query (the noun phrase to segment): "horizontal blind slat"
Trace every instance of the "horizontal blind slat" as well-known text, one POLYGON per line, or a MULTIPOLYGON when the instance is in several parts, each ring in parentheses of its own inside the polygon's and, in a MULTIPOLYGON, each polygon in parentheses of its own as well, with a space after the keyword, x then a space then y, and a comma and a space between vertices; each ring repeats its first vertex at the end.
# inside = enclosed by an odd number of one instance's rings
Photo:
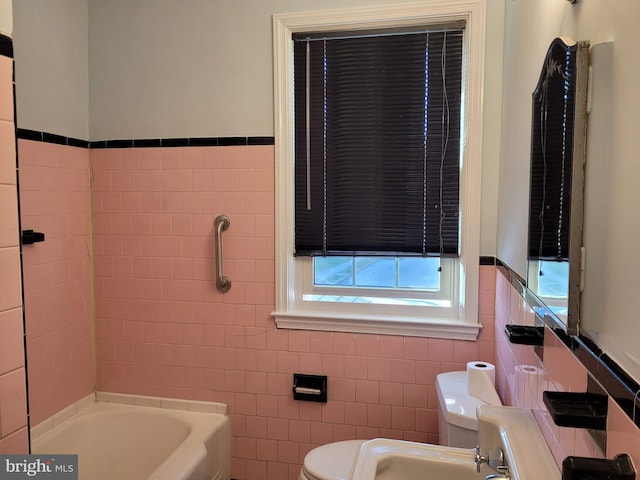
MULTIPOLYGON (((457 254, 458 243, 459 177, 460 153, 459 149, 462 41, 462 32, 454 32, 446 36, 447 56, 445 72, 440 71, 441 55, 445 40, 444 33, 320 41, 311 43, 310 111, 312 202, 311 210, 302 207, 306 189, 301 187, 306 178, 306 165, 296 161, 296 253, 336 251, 457 254), (424 199, 425 155, 428 197, 424 199), (440 125, 446 112, 448 125, 440 125), (423 224, 426 218, 427 225, 425 241, 423 224), (443 160, 446 168, 440 171, 443 160), (448 231, 440 232, 441 225, 448 231)), ((306 114, 304 97, 296 87, 296 136, 295 151, 296 159, 306 158, 305 127, 301 120, 306 114)), ((306 62, 306 43, 297 41, 294 45, 295 63, 306 62)), ((300 69, 294 69, 294 82, 299 85, 306 80, 300 69)))

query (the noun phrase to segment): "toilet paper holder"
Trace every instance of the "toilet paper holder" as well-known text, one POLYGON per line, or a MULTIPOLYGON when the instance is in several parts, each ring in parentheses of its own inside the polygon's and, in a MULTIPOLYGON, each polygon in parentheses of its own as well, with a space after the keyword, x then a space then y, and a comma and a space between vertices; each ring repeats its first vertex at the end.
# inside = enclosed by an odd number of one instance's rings
POLYGON ((292 389, 293 393, 293 398, 296 400, 303 400, 327 403, 327 376, 303 374, 293 373, 293 385, 292 389))

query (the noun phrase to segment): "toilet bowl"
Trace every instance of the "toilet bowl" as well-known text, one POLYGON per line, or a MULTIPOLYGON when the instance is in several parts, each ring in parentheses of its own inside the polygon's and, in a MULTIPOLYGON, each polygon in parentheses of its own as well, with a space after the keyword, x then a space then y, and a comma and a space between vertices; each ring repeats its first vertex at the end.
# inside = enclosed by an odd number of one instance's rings
POLYGON ((359 450, 364 440, 350 440, 331 443, 317 447, 309 452, 305 457, 302 469, 297 480, 348 480, 350 475, 353 464, 359 450))
MULTIPOLYGON (((439 428, 439 445, 467 448, 474 448, 478 443, 478 430, 477 407, 488 403, 468 393, 466 371, 456 371, 438 374, 436 378, 436 387, 439 404, 438 424, 439 428)), ((489 404, 499 406, 501 403, 494 386, 489 384, 486 388, 492 390, 482 397, 491 399, 489 404)))

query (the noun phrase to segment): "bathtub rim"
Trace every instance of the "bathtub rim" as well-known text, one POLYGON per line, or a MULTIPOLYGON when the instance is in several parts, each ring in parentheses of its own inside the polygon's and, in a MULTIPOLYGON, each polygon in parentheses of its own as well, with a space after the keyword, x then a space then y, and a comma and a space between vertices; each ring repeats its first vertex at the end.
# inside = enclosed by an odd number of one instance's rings
POLYGON ((96 403, 108 403, 183 411, 188 411, 202 413, 213 413, 228 416, 228 409, 226 404, 218 402, 187 400, 174 398, 129 394, 96 391, 89 394, 34 426, 30 426, 30 439, 32 443, 54 428, 65 422, 89 406, 96 403))
POLYGON ((147 480, 171 478, 175 480, 185 479, 194 472, 212 479, 230 479, 231 459, 231 427, 226 405, 221 403, 183 400, 179 399, 99 392, 85 397, 32 428, 31 442, 35 443, 54 430, 61 429, 84 412, 90 414, 114 413, 136 409, 158 415, 166 414, 178 417, 190 425, 190 433, 163 461, 149 476, 147 480), (215 417, 213 424, 207 426, 197 421, 197 414, 215 417), (219 447, 208 452, 207 449, 217 443, 219 447))

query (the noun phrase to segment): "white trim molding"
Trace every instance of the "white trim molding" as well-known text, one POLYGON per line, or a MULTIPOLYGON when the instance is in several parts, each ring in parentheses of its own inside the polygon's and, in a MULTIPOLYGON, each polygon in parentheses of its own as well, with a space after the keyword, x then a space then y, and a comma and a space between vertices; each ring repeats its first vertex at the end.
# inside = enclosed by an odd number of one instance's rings
POLYGON ((481 177, 485 33, 486 23, 485 0, 426 0, 415 4, 353 8, 279 14, 273 16, 275 144, 276 166, 276 303, 273 315, 279 328, 339 331, 475 340, 482 326, 478 321, 481 177), (366 314, 358 315, 303 309, 301 282, 293 253, 294 249, 293 59, 292 34, 307 31, 363 30, 432 25, 462 21, 465 25, 465 59, 462 152, 460 208, 459 301, 456 318, 427 318, 414 315, 366 314))

